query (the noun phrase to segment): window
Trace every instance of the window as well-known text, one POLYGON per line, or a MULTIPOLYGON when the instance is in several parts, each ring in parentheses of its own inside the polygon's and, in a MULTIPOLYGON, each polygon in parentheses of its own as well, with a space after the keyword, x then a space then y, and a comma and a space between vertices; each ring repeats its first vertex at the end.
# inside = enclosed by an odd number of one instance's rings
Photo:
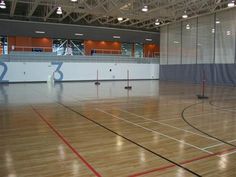
POLYGON ((54 39, 53 42, 53 52, 57 53, 57 55, 84 55, 84 45, 83 41, 77 40, 61 39, 54 39))
POLYGON ((139 43, 136 43, 135 46, 135 58, 142 58, 143 56, 143 44, 139 43))
POLYGON ((133 44, 129 43, 122 43, 122 47, 121 45, 122 49, 122 55, 131 57, 132 55, 132 48, 133 44))
POLYGON ((3 36, 0 36, 0 55, 7 54, 8 54, 8 48, 7 37, 3 36))

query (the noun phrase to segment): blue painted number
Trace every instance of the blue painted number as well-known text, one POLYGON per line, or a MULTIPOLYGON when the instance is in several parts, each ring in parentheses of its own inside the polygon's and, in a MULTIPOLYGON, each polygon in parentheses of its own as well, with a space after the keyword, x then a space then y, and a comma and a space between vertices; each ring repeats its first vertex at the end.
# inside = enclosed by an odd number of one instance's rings
POLYGON ((2 62, 0 62, 0 66, 4 67, 3 68, 2 74, 1 72, 0 75, 0 83, 3 82, 8 82, 8 80, 3 80, 3 79, 7 72, 8 68, 6 64, 2 62))
POLYGON ((55 78, 55 74, 54 76, 54 80, 57 81, 62 81, 63 79, 63 74, 61 70, 60 70, 62 66, 63 62, 53 62, 50 64, 54 65, 58 66, 57 67, 55 71, 54 72, 54 73, 58 73, 59 74, 59 78, 55 78))

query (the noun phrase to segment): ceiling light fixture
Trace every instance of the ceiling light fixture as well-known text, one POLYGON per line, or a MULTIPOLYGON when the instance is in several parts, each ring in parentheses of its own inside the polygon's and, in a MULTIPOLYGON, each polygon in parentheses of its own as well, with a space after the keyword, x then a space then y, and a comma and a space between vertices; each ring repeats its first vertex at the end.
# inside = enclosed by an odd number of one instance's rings
POLYGON ((63 8, 59 7, 58 6, 57 11, 56 13, 60 15, 62 14, 62 9, 63 8))
POLYGON ((79 33, 75 33, 76 36, 83 36, 85 34, 79 33))
POLYGON ((152 41, 152 39, 148 38, 144 39, 147 41, 152 41))
POLYGON ((216 20, 216 24, 220 24, 220 21, 218 20, 216 20))
POLYGON ((35 31, 35 33, 40 34, 45 34, 45 32, 43 31, 35 31))
POLYGON ((188 18, 188 16, 185 10, 184 13, 182 16, 183 19, 184 17, 184 19, 188 18))
POLYGON ((235 5, 235 1, 233 0, 228 3, 228 7, 234 7, 235 5))
POLYGON ((155 23, 156 26, 160 25, 159 19, 157 19, 155 23))
POLYGON ((1 0, 0 7, 2 9, 6 9, 6 5, 4 1, 5 0, 1 0))
POLYGON ((190 24, 187 24, 186 27, 187 30, 191 29, 190 28, 190 24))
POLYGON ((148 10, 148 6, 144 5, 142 9, 143 12, 147 12, 148 10))
POLYGON ((120 39, 120 36, 115 36, 117 35, 113 36, 114 39, 120 39))
POLYGON ((118 17, 117 19, 118 21, 122 21, 123 19, 123 17, 118 17))
POLYGON ((71 0, 71 2, 77 2, 77 0, 71 0))

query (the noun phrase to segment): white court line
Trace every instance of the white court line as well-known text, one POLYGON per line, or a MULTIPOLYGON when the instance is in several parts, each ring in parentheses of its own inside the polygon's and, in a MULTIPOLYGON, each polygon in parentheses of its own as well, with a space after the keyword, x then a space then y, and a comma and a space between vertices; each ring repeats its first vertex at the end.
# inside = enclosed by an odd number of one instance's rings
MULTIPOLYGON (((147 104, 144 103, 131 103, 135 105, 136 104, 136 106, 130 106, 125 108, 132 108, 130 109, 136 108, 140 108, 141 106, 141 108, 145 106, 147 104)), ((161 103, 157 105, 150 105, 149 108, 152 107, 165 106, 174 105, 174 102, 173 104, 167 103, 161 103)), ((181 103, 178 105, 186 104, 186 105, 189 103, 181 103)), ((109 102, 106 103, 109 104, 109 102)))
POLYGON ((212 152, 208 151, 196 146, 183 141, 177 139, 164 134, 159 132, 155 130, 150 129, 142 126, 136 123, 134 123, 125 119, 119 117, 109 113, 103 110, 97 108, 95 109, 103 113, 104 113, 113 117, 121 120, 130 124, 134 125, 138 127, 140 127, 148 131, 150 131, 154 133, 158 134, 173 140, 187 145, 199 150, 203 151, 210 154, 214 154, 212 152))
POLYGON ((191 131, 176 127, 168 124, 157 121, 147 118, 146 118, 142 116, 140 116, 134 113, 129 112, 129 111, 118 109, 119 110, 126 113, 133 115, 137 117, 143 118, 145 120, 149 120, 149 121, 164 125, 175 129, 187 132, 195 135, 203 137, 209 139, 216 141, 215 139, 207 136, 196 133, 191 131))
MULTIPOLYGON (((206 150, 207 149, 219 146, 226 144, 224 143, 220 143, 218 144, 217 144, 203 148, 204 149, 206 150)), ((226 142, 231 143, 236 141, 236 140, 235 138, 234 140, 228 141, 226 142)))
POLYGON ((177 120, 182 118, 170 118, 171 119, 158 120, 160 121, 164 121, 177 120))
POLYGON ((236 153, 236 151, 233 151, 222 155, 219 156, 222 157, 236 153))

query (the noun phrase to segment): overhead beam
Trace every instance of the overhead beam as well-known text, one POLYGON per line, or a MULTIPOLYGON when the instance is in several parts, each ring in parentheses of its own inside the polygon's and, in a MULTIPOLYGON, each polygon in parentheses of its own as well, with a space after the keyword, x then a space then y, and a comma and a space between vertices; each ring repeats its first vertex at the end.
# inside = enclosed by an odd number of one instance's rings
POLYGON ((54 8, 53 6, 49 12, 48 12, 44 18, 44 21, 46 21, 52 14, 57 8, 55 5, 54 8))
POLYGON ((27 18, 28 16, 28 18, 32 16, 38 6, 40 2, 40 0, 35 0, 34 3, 33 3, 31 8, 29 12, 27 18))
POLYGON ((62 21, 72 13, 74 11, 69 11, 65 13, 66 14, 62 16, 59 20, 61 22, 62 21))
POLYGON ((17 2, 17 0, 13 0, 11 4, 10 17, 14 16, 16 6, 17 2))
POLYGON ((152 9, 149 11, 145 13, 145 18, 143 18, 143 19, 131 24, 130 26, 133 26, 146 21, 150 19, 150 14, 153 13, 154 13, 159 10, 171 7, 172 6, 174 6, 179 3, 183 2, 183 0, 174 0, 176 1, 172 1, 171 3, 166 2, 168 3, 161 5, 163 6, 157 6, 157 7, 152 9))
POLYGON ((84 18, 88 15, 90 14, 86 13, 76 19, 72 21, 76 22, 84 18))
MULTIPOLYGON (((105 14, 100 15, 93 19, 88 22, 91 23, 103 17, 104 15, 109 16, 109 12, 110 14, 111 12, 114 13, 118 11, 119 12, 121 7, 130 2, 128 1, 124 2, 119 4, 117 4, 111 0, 110 2, 114 5, 113 6, 110 10, 106 9, 105 8, 104 6, 104 10, 106 11, 105 14)), ((116 17, 112 17, 114 18, 110 21, 114 21, 112 20, 116 19, 116 17)), ((101 3, 102 7, 104 4, 101 3)), ((109 21, 105 22, 108 23, 109 23, 109 21)))

